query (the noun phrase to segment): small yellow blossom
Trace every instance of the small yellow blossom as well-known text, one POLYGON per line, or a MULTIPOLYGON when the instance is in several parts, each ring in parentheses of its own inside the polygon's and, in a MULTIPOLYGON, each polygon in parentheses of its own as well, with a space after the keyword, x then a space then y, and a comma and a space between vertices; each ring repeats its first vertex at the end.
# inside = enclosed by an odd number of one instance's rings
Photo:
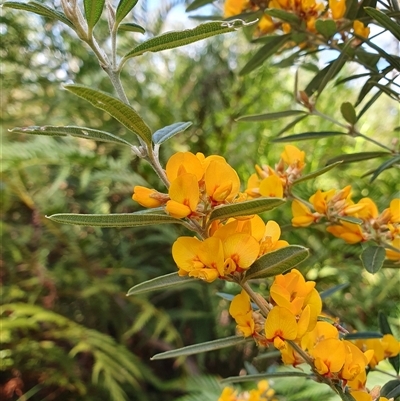
POLYGON ((281 157, 287 165, 292 166, 294 166, 300 169, 304 168, 305 162, 304 164, 305 156, 305 152, 300 150, 296 147, 292 145, 286 145, 282 154, 281 153, 281 157))
POLYGON ((314 359, 315 366, 318 372, 322 375, 328 376, 333 373, 338 373, 342 368, 345 362, 346 354, 346 349, 343 341, 338 339, 330 338, 319 342, 310 352, 314 359))
POLYGON ((265 337, 269 342, 273 342, 275 347, 279 349, 285 348, 285 344, 284 340, 295 340, 297 336, 297 323, 296 318, 288 309, 279 306, 275 306, 269 313, 265 322, 265 337))
POLYGON ((133 196, 132 194, 132 199, 139 203, 142 206, 149 208, 155 208, 161 206, 168 200, 168 196, 164 194, 159 193, 158 191, 141 186, 135 186, 133 196))
POLYGON ((282 198, 283 196, 284 189, 283 184, 281 180, 277 175, 273 174, 263 179, 260 183, 259 187, 259 191, 260 195, 267 197, 275 197, 282 198))
POLYGON ((194 174, 199 182, 204 175, 204 171, 201 163, 197 157, 193 153, 189 152, 178 152, 171 156, 167 163, 166 168, 166 173, 168 178, 171 183, 179 176, 186 173, 194 174))
POLYGON ((237 329, 246 337, 250 336, 254 333, 255 329, 255 322, 253 318, 251 305, 249 296, 243 289, 242 292, 234 297, 230 305, 229 311, 230 315, 234 318, 237 324, 237 329))
POLYGON ((391 243, 392 246, 398 249, 398 251, 393 250, 391 249, 387 249, 385 250, 386 254, 386 257, 390 260, 396 261, 400 261, 400 238, 395 238, 391 243))
POLYGON ((346 9, 346 1, 344 0, 329 0, 329 7, 331 10, 332 16, 334 20, 336 20, 340 19, 344 16, 346 9))
POLYGON ((368 38, 368 37, 370 33, 370 28, 366 27, 361 21, 357 20, 356 19, 353 23, 353 27, 354 31, 355 34, 364 38, 368 38))
POLYGON ((341 225, 332 225, 327 227, 327 231, 337 237, 341 238, 346 242, 350 244, 354 244, 365 240, 363 232, 361 227, 357 224, 351 223, 344 221, 343 220, 341 225))
POLYGON ((292 225, 295 227, 306 227, 310 225, 318 219, 318 217, 314 215, 312 211, 304 203, 294 199, 291 207, 293 216, 292 221, 292 225))

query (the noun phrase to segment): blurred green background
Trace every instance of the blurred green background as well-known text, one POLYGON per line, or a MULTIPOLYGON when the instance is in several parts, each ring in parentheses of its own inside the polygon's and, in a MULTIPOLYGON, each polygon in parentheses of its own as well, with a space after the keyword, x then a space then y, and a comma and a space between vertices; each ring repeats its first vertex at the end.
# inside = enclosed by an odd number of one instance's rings
MULTIPOLYGON (((9 128, 33 125, 81 125, 124 136, 124 129, 106 114, 63 90, 61 84, 72 81, 112 92, 112 87, 89 50, 59 24, 22 12, 4 10, 1 18, 2 141, 1 186, 2 244, 1 271, 2 291, 0 396, 5 400, 144 400, 217 400, 221 387, 216 378, 237 375, 242 369, 263 371, 279 364, 278 359, 262 358, 266 351, 252 345, 222 350, 178 360, 149 361, 152 355, 169 349, 232 335, 235 327, 227 313, 228 303, 215 294, 220 291, 236 294, 239 289, 230 283, 217 282, 210 284, 198 282, 176 289, 127 298, 125 294, 132 285, 176 270, 171 255, 171 245, 179 235, 189 235, 182 227, 168 226, 123 229, 79 227, 55 224, 44 216, 56 213, 128 213, 141 209, 131 198, 134 184, 162 189, 149 165, 137 159, 128 148, 81 139, 36 137, 7 133, 9 128)), ((274 59, 248 76, 238 78, 237 71, 249 57, 251 46, 238 32, 175 50, 141 57, 139 62, 127 64, 122 79, 129 99, 153 130, 178 121, 194 121, 192 127, 163 146, 161 157, 164 163, 173 152, 185 150, 222 154, 238 172, 244 186, 256 163, 275 164, 284 146, 270 142, 289 121, 281 120, 258 123, 235 122, 239 115, 287 110, 296 107, 293 97, 294 69, 274 65, 274 59)), ((378 310, 385 312, 395 334, 399 335, 399 269, 385 268, 373 276, 363 269, 359 257, 361 245, 350 246, 326 233, 323 226, 306 229, 290 229, 290 204, 263 215, 264 220, 275 219, 283 226, 283 238, 291 243, 309 247, 312 255, 299 269, 323 291, 337 284, 350 283, 349 287, 326 300, 325 311, 339 318, 350 329, 376 331, 378 310)), ((341 188, 351 182, 355 199, 368 196, 376 201, 381 212, 398 193, 398 182, 392 170, 384 171, 372 185, 363 174, 377 165, 376 159, 337 168, 313 181, 308 181, 298 187, 297 195, 308 198, 317 189, 341 188)), ((323 166, 328 158, 344 153, 378 149, 361 140, 346 136, 294 143, 306 151, 308 172, 323 166)), ((398 123, 398 105, 383 95, 362 119, 359 126, 362 132, 388 144, 396 137, 392 130, 398 123)), ((299 381, 293 393, 294 383, 283 380, 273 383, 284 401, 329 399, 329 389, 299 381)), ((339 117, 342 100, 356 100, 356 84, 329 87, 319 103, 326 114, 339 117)), ((177 8, 162 6, 150 18, 142 6, 139 22, 153 28, 152 35, 167 28, 183 28, 168 12, 177 8)), ((302 122, 287 133, 335 129, 331 123, 313 117, 302 122)), ((121 36, 120 48, 127 48, 140 39, 139 34, 126 33, 121 36)), ((301 87, 312 77, 309 71, 301 70, 301 87)), ((97 29, 100 37, 106 35, 107 23, 102 20, 97 29)), ((350 65, 340 76, 345 76, 357 67, 350 65)))

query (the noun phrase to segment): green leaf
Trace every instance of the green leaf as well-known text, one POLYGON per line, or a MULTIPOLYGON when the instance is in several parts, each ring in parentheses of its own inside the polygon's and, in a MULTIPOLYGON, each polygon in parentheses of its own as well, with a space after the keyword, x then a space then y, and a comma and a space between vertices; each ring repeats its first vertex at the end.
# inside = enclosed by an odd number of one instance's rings
POLYGON ((303 176, 293 181, 292 185, 296 185, 301 182, 312 179, 323 174, 337 166, 341 164, 342 162, 339 161, 339 162, 334 163, 317 170, 313 172, 303 176))
POLYGON ((358 0, 346 0, 346 9, 344 17, 345 18, 352 21, 355 20, 358 10, 358 0))
POLYGON ((277 137, 284 133, 285 132, 289 130, 296 125, 301 121, 309 116, 309 114, 305 114, 307 115, 303 115, 297 118, 292 121, 278 132, 276 135, 277 137))
POLYGON ((335 86, 357 79, 366 77, 371 75, 371 73, 369 72, 365 73, 359 74, 349 76, 338 80, 335 82, 335 86))
POLYGON ((255 214, 259 214, 266 211, 274 209, 274 208, 283 204, 286 202, 284 199, 278 198, 263 198, 265 197, 252 200, 216 207, 212 212, 210 216, 210 222, 217 219, 223 220, 231 217, 246 216, 255 214))
POLYGON ((370 246, 365 248, 360 256, 362 262, 364 267, 369 273, 374 274, 380 270, 382 266, 385 259, 386 254, 384 248, 379 246, 370 246))
POLYGON ((344 391, 341 385, 339 384, 334 384, 334 388, 335 387, 338 394, 342 400, 343 401, 356 401, 356 400, 348 391, 348 389, 344 391))
POLYGON ((330 19, 324 20, 318 19, 315 24, 315 26, 318 32, 322 34, 325 38, 329 39, 330 38, 336 33, 337 29, 335 21, 334 21, 330 19))
POLYGON ((394 399, 400 396, 400 379, 396 379, 388 382, 381 388, 380 395, 381 397, 385 397, 389 399, 393 398, 394 399))
MULTIPOLYGON (((393 334, 386 316, 382 311, 379 311, 378 317, 380 330, 384 334, 393 334)), ((392 357, 388 358, 388 359, 390 363, 393 367, 397 374, 398 376, 400 369, 400 355, 399 355, 392 357)))
POLYGON ((41 135, 66 137, 70 136, 77 137, 99 141, 116 143, 126 145, 130 147, 133 145, 130 143, 110 133, 85 127, 71 126, 30 126, 28 127, 17 127, 9 130, 9 132, 14 133, 22 134, 41 135))
POLYGON ((215 0, 195 0, 186 8, 186 12, 194 11, 195 10, 205 5, 212 3, 215 0))
POLYGON ((183 284, 194 281, 200 281, 197 279, 192 277, 186 276, 179 276, 177 272, 168 274, 140 283, 129 289, 127 296, 140 294, 147 292, 161 290, 165 290, 183 284))
POLYGON ((297 115, 306 115, 310 114, 304 111, 296 110, 288 110, 286 111, 269 113, 250 115, 245 116, 241 116, 236 119, 236 121, 242 121, 246 122, 251 121, 260 121, 275 120, 286 117, 297 115))
POLYGON ((221 384, 233 383, 246 382, 250 381, 252 382, 257 381, 268 378, 274 379, 272 378, 295 377, 306 377, 310 378, 313 376, 302 372, 272 372, 270 373, 263 373, 250 375, 229 377, 221 380, 221 384))
POLYGON ((123 63, 130 58, 139 56, 147 52, 157 52, 182 46, 216 35, 225 33, 232 32, 246 25, 246 22, 239 20, 234 20, 229 22, 225 22, 221 21, 204 23, 194 28, 176 32, 168 32, 144 42, 126 54, 123 58, 122 63, 123 63))
POLYGON ((289 142, 305 140, 314 139, 327 138, 340 135, 347 135, 347 133, 336 131, 322 131, 320 132, 306 132, 278 138, 273 139, 272 142, 278 143, 283 142, 289 142))
POLYGON ((168 126, 164 127, 159 130, 156 131, 153 135, 153 142, 156 144, 160 144, 171 138, 177 134, 182 132, 192 125, 192 122, 179 122, 168 126))
POLYGON ((342 221, 343 221, 354 224, 361 225, 363 222, 364 221, 360 219, 355 217, 347 216, 341 216, 338 218, 342 221))
POLYGON ((264 13, 272 17, 277 18, 283 21, 288 22, 292 24, 299 25, 301 21, 299 17, 293 13, 278 9, 274 8, 270 8, 272 9, 265 9, 264 13))
POLYGON ((364 11, 383 27, 393 34, 397 40, 400 40, 400 25, 395 22, 384 13, 374 8, 369 7, 365 7, 364 11))
POLYGON ((89 29, 92 29, 96 24, 100 18, 102 13, 105 1, 106 0, 84 0, 84 6, 85 14, 89 29))
POLYGON ((168 351, 154 355, 150 360, 157 360, 164 359, 173 358, 201 353, 215 350, 237 345, 243 343, 250 341, 254 341, 250 338, 250 340, 240 336, 232 336, 225 338, 202 343, 188 346, 173 350, 168 351))
POLYGON ((116 14, 116 24, 118 25, 127 15, 135 6, 137 4, 138 0, 120 0, 120 1, 117 7, 116 14))
POLYGON ((42 16, 47 18, 59 20, 73 29, 74 29, 74 25, 62 12, 56 11, 40 3, 33 1, 26 3, 19 2, 15 1, 5 1, 1 6, 14 9, 18 9, 34 13, 42 16))
POLYGON ((392 154, 388 152, 379 151, 375 152, 362 152, 350 154, 345 154, 334 157, 330 159, 326 162, 327 166, 329 164, 336 163, 337 161, 341 161, 344 163, 350 163, 358 161, 368 160, 373 158, 377 158, 391 155, 392 154))
POLYGON ((390 64, 395 68, 400 71, 400 58, 393 55, 389 54, 386 52, 379 46, 370 40, 366 38, 362 38, 366 44, 375 50, 390 64))
POLYGON ((126 31, 142 33, 143 35, 146 31, 144 30, 146 29, 141 26, 135 23, 123 23, 118 26, 118 30, 122 31, 126 31))
POLYGON ((359 3, 358 12, 356 18, 356 19, 360 20, 362 18, 367 16, 366 12, 365 12, 364 8, 369 7, 376 8, 377 0, 362 0, 360 4, 359 3))
POLYGON ((172 217, 164 214, 155 214, 136 212, 138 213, 108 214, 75 214, 63 213, 51 215, 46 217, 55 222, 64 224, 104 227, 136 227, 157 224, 182 224, 181 220, 172 217))
POLYGON ((355 110, 353 106, 350 102, 345 102, 341 104, 340 110, 343 117, 347 122, 353 125, 357 122, 357 118, 355 110))
POLYGON ((383 336, 381 333, 377 332, 354 332, 356 333, 351 333, 344 335, 343 339, 347 340, 366 339, 371 339, 382 338, 383 336))
POLYGON ((347 288, 350 284, 348 283, 343 283, 345 284, 340 284, 332 287, 322 292, 320 292, 320 295, 321 299, 325 299, 329 297, 335 293, 342 290, 343 289, 347 288))
POLYGON ((100 91, 81 85, 68 84, 63 86, 65 89, 86 100, 96 107, 107 112, 108 113, 122 124, 128 129, 138 135, 150 147, 152 134, 150 129, 147 125, 132 107, 124 103, 120 100, 107 93, 100 91))
POLYGON ((372 176, 370 181, 371 183, 384 171, 394 166, 395 164, 400 163, 400 155, 398 155, 394 157, 385 162, 378 167, 374 172, 372 176))
POLYGON ((306 259, 309 255, 308 249, 304 247, 296 245, 290 245, 265 254, 258 259, 257 259, 246 273, 244 280, 249 280, 275 276, 283 273, 297 265, 306 259))
POLYGON ((249 73, 255 69, 261 66, 267 59, 273 55, 279 50, 280 50, 283 45, 290 40, 291 34, 286 34, 288 35, 283 35, 269 36, 267 41, 265 45, 260 48, 254 55, 245 65, 239 73, 239 75, 245 75, 249 73))

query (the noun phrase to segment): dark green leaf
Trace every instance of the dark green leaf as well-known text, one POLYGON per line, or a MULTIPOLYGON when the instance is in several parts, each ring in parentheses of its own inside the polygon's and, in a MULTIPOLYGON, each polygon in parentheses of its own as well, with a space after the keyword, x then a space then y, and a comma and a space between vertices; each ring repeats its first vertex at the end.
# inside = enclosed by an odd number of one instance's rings
POLYGON ((255 121, 261 121, 274 120, 295 115, 306 115, 310 114, 304 111, 296 110, 288 110, 286 111, 269 113, 250 115, 245 116, 241 116, 236 119, 236 121, 242 121, 246 122, 250 121, 254 122, 255 121))
POLYGON ((373 174, 371 178, 370 182, 372 182, 384 171, 392 167, 396 164, 400 164, 400 155, 397 155, 385 162, 376 169, 373 174))
POLYGON ((354 332, 356 333, 351 333, 344 335, 343 339, 347 340, 366 339, 382 338, 383 336, 381 333, 377 332, 354 332))
POLYGON ((383 92, 385 93, 394 100, 397 101, 400 99, 400 96, 398 92, 390 88, 390 83, 383 85, 378 82, 371 79, 370 82, 373 85, 378 88, 383 92))
POLYGON ((271 210, 285 203, 286 201, 280 198, 265 198, 264 197, 245 201, 217 207, 213 210, 210 216, 210 222, 217 219, 223 220, 232 217, 246 216, 255 214, 259 214, 266 211, 271 210))
POLYGON ((327 138, 340 135, 346 135, 348 134, 342 132, 336 131, 322 131, 320 132, 306 132, 278 138, 273 139, 272 142, 280 143, 281 142, 289 142, 305 140, 327 138))
POLYGON ((106 0, 84 0, 84 6, 85 14, 89 29, 92 29, 96 24, 100 18, 102 13, 105 1, 106 0))
POLYGON ((250 382, 258 381, 264 379, 271 378, 271 379, 275 378, 292 377, 311 377, 313 376, 302 372, 292 371, 280 372, 265 373, 249 375, 229 377, 221 380, 221 384, 234 383, 245 382, 252 381, 250 382))
POLYGON ((312 179, 323 174, 328 171, 342 163, 340 161, 335 163, 334 163, 317 170, 301 177, 295 180, 292 184, 292 185, 296 185, 301 182, 312 179))
POLYGON ((400 41, 400 25, 395 22, 384 13, 379 10, 376 9, 371 7, 365 7, 364 11, 378 22, 381 26, 387 30, 392 33, 395 38, 400 41))
POLYGON ((337 80, 335 83, 335 85, 339 85, 353 80, 366 77, 371 75, 371 73, 369 72, 365 73, 359 74, 349 76, 342 79, 337 80))
POLYGON ((158 360, 190 355, 211 351, 241 344, 249 341, 253 341, 251 338, 247 339, 243 337, 235 336, 225 338, 211 341, 193 345, 188 346, 173 350, 168 351, 154 355, 150 360, 158 360))
POLYGON ((343 289, 347 288, 350 284, 348 283, 343 283, 345 284, 340 284, 332 287, 320 293, 320 295, 321 299, 325 299, 329 297, 335 293, 342 290, 343 289))
POLYGON ((362 47, 356 49, 355 54, 358 60, 359 60, 364 64, 365 64, 377 72, 378 72, 377 64, 381 58, 378 54, 365 51, 362 47))
POLYGON ((118 30, 125 31, 136 32, 144 34, 146 31, 144 30, 146 29, 141 26, 137 24, 133 23, 123 23, 118 26, 118 30))
POLYGON ((148 145, 150 145, 152 136, 150 129, 147 125, 132 107, 124 103, 120 100, 107 93, 100 91, 81 85, 68 84, 64 86, 65 89, 90 102, 94 106, 107 112, 127 128, 136 134, 148 145))
POLYGON ((283 273, 294 267, 303 261, 308 257, 309 253, 308 249, 304 247, 296 245, 290 245, 265 254, 258 259, 257 259, 246 273, 244 281, 268 277, 272 277, 283 273))
POLYGON ((246 64, 239 73, 239 75, 245 75, 249 73, 255 69, 261 66, 267 59, 273 55, 279 50, 280 50, 283 45, 290 40, 290 34, 286 35, 269 36, 267 43, 258 50, 254 55, 246 64))
POLYGON ((138 0, 120 0, 120 1, 117 7, 116 14, 116 24, 118 25, 127 15, 135 6, 137 4, 138 0))
POLYGON ((265 9, 264 13, 270 16, 295 25, 299 25, 301 21, 299 17, 293 13, 282 10, 276 8, 272 8, 270 9, 265 9))
POLYGON ((362 38, 366 44, 375 50, 390 64, 395 68, 400 71, 400 58, 396 56, 389 54, 380 47, 370 40, 366 38, 362 38))
POLYGON ((126 54, 121 62, 123 63, 130 58, 139 56, 147 52, 157 52, 182 46, 216 35, 225 33, 232 32, 246 25, 246 22, 239 20, 234 20, 229 22, 218 21, 216 22, 210 22, 200 25, 195 28, 176 32, 168 32, 148 40, 144 42, 126 54))
POLYGON ((209 4, 213 2, 215 0, 195 0, 186 8, 186 12, 194 11, 195 10, 207 4, 209 4))
POLYGON ((161 129, 156 131, 153 135, 153 142, 156 144, 160 144, 171 138, 175 135, 184 131, 190 126, 192 125, 192 122, 180 122, 164 127, 161 129))
POLYGON ((74 25, 62 12, 56 11, 40 3, 33 1, 26 3, 19 2, 15 1, 5 1, 1 6, 14 9, 18 9, 31 12, 51 19, 55 19, 60 21, 67 25, 73 29, 74 29, 74 25))
POLYGON ((73 214, 63 213, 51 215, 52 216, 45 216, 54 222, 66 224, 99 227, 134 227, 151 225, 156 224, 182 224, 181 220, 172 217, 164 214, 158 214, 142 213, 107 214, 73 214))
POLYGON ((343 117, 347 122, 353 125, 357 122, 357 119, 355 110, 353 106, 350 102, 345 102, 341 104, 340 110, 343 117))
POLYGON ((358 12, 356 18, 357 19, 359 20, 364 17, 367 16, 366 12, 364 10, 365 7, 370 7, 375 8, 377 3, 377 0, 362 0, 360 4, 359 5, 358 12))
POLYGON ((358 0, 346 0, 346 9, 344 17, 345 18, 352 21, 355 19, 358 11, 358 0))
MULTIPOLYGON (((365 113, 375 102, 381 95, 383 92, 379 89, 368 101, 364 106, 357 116, 357 122, 365 113)), ((366 84, 363 87, 360 92, 359 97, 357 100, 356 105, 360 103, 366 95, 373 87, 373 83, 372 85, 369 79, 366 84), (360 98, 360 102, 359 101, 360 98)))
POLYGON ((385 397, 389 399, 393 398, 394 399, 399 396, 400 396, 400 379, 396 379, 388 382, 381 388, 380 395, 381 397, 385 397))
POLYGON ((187 276, 179 276, 177 272, 165 275, 140 283, 129 289, 127 296, 135 295, 147 292, 161 290, 165 290, 183 284, 199 280, 195 278, 187 276))
POLYGON ((126 145, 131 147, 132 145, 128 142, 110 133, 89 128, 84 127, 72 126, 32 126, 28 127, 18 127, 8 130, 13 133, 24 134, 42 135, 53 136, 63 136, 65 137, 70 136, 83 138, 98 141, 111 142, 126 145))
POLYGON ((367 160, 374 158, 389 156, 392 154, 388 152, 379 151, 375 152, 362 152, 350 154, 346 154, 340 155, 330 159, 326 162, 327 166, 329 164, 336 163, 337 161, 341 161, 344 163, 350 163, 358 161, 367 160))
POLYGON ((326 20, 318 19, 315 24, 315 26, 318 32, 322 34, 325 38, 329 39, 330 38, 336 33, 337 29, 335 21, 328 19, 326 20))

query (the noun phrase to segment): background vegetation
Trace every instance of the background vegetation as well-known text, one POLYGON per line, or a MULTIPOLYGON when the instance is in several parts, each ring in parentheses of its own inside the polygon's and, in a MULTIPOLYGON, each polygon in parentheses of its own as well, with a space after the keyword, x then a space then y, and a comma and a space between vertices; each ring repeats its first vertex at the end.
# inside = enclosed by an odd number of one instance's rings
MULTIPOLYGON (((179 289, 126 298, 125 294, 134 284, 176 270, 171 255, 171 244, 185 230, 175 226, 126 229, 106 229, 58 225, 46 219, 46 215, 63 212, 86 213, 131 212, 139 209, 131 199, 133 185, 159 185, 149 166, 135 158, 128 148, 120 149, 113 145, 71 138, 31 137, 7 133, 11 127, 35 125, 84 125, 123 135, 121 126, 104 113, 60 89, 60 85, 71 80, 112 92, 108 79, 99 69, 92 54, 58 24, 23 12, 4 10, 0 20, 2 69, 2 171, 1 182, 2 208, 2 321, 0 395, 4 400, 176 400, 216 400, 221 388, 215 378, 238 374, 241 369, 255 369, 241 362, 258 355, 256 368, 261 371, 279 361, 261 358, 263 350, 251 346, 218 351, 181 360, 149 361, 151 355, 175 347, 209 340, 233 334, 234 326, 227 314, 227 303, 215 294, 220 291, 235 293, 238 288, 219 282, 208 285, 198 282, 179 289), (18 318, 7 319, 10 310, 18 318)), ((293 69, 277 65, 274 59, 249 76, 237 77, 237 71, 249 57, 250 44, 238 33, 206 40, 198 45, 142 57, 140 63, 126 68, 123 77, 129 97, 143 117, 155 129, 179 121, 193 121, 194 125, 163 148, 163 161, 177 149, 221 154, 238 170, 244 183, 252 172, 254 163, 276 163, 284 146, 270 142, 288 122, 280 120, 258 123, 235 122, 238 115, 278 111, 293 108, 293 69)), ((361 246, 346 245, 320 228, 294 230, 290 228, 291 208, 287 205, 263 217, 275 219, 285 226, 284 239, 310 248, 312 256, 300 268, 308 278, 316 281, 320 291, 345 282, 352 284, 326 301, 325 310, 357 330, 378 330, 377 313, 383 309, 394 329, 399 334, 399 308, 398 269, 383 269, 374 276, 362 269, 359 257, 361 246)), ((395 174, 390 170, 382 173, 372 186, 363 174, 375 165, 373 160, 344 166, 300 187, 300 195, 307 197, 319 186, 340 188, 352 182, 356 199, 367 196, 375 199, 381 211, 399 193, 395 174)), ((390 129, 398 123, 398 103, 383 95, 362 119, 363 132, 387 143, 397 138, 390 129)), ((366 150, 366 144, 362 139, 336 138, 294 143, 306 151, 309 170, 322 167, 327 159, 338 154, 366 150)), ((327 114, 339 116, 341 101, 354 98, 354 82, 339 87, 332 85, 323 95, 320 106, 327 114)), ((174 25, 167 16, 173 4, 155 10, 151 19, 144 0, 137 19, 148 18, 154 34, 174 25)), ((284 380, 274 383, 283 400, 321 400, 321 392, 304 383, 297 394, 289 394, 284 380)), ((314 117, 298 124, 293 132, 332 129, 331 123, 314 117)), ((138 35, 126 32, 122 46, 138 39, 138 35)), ((300 76, 306 83, 309 76, 305 69, 300 76)), ((106 29, 106 21, 101 21, 100 29, 106 29)))

